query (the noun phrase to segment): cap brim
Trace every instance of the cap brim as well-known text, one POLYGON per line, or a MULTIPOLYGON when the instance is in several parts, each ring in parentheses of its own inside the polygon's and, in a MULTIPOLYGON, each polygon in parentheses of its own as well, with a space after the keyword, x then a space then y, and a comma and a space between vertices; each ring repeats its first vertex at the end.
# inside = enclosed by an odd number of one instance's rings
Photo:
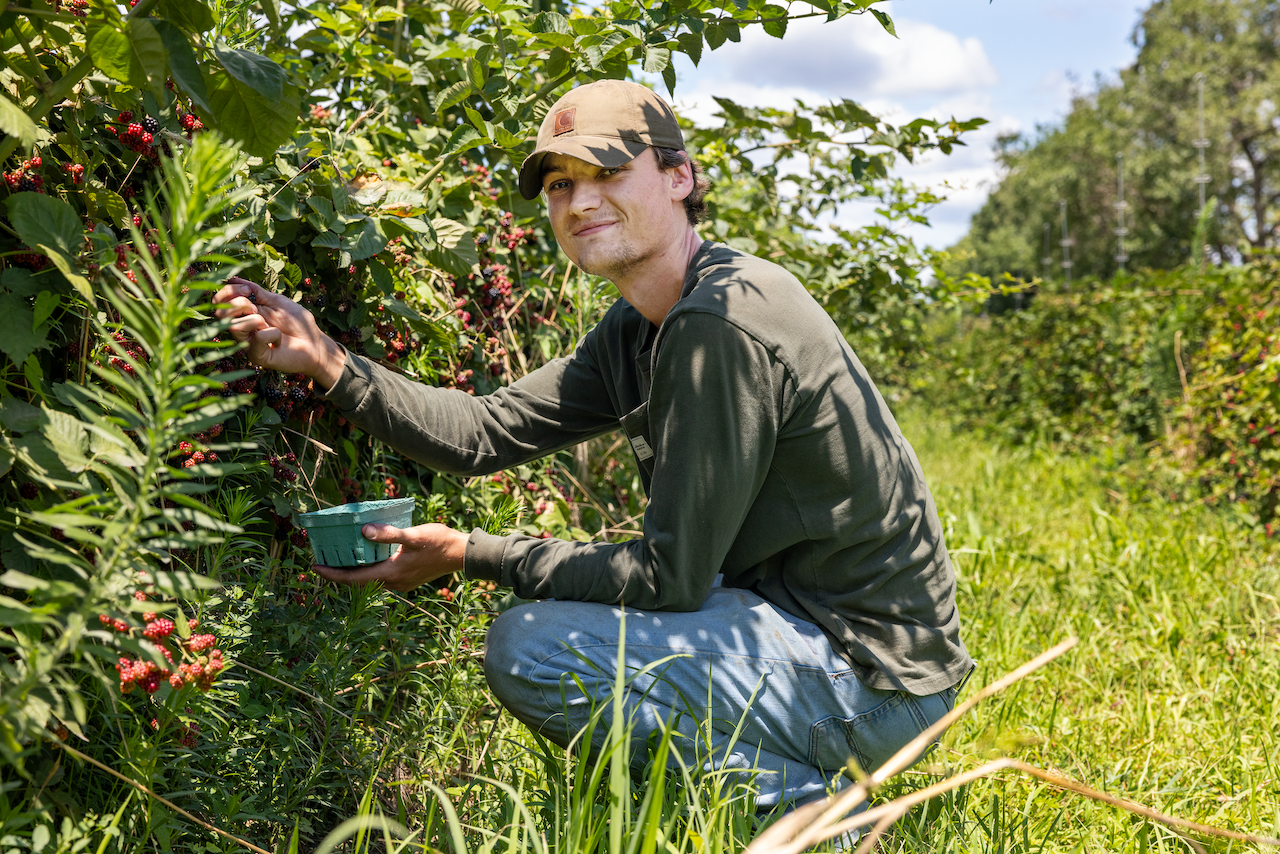
POLYGON ((573 157, 604 168, 612 168, 623 165, 641 154, 648 146, 645 142, 608 137, 588 136, 583 135, 556 140, 552 144, 533 153, 522 164, 519 175, 519 187, 521 195, 528 201, 538 197, 542 187, 542 163, 547 154, 558 154, 573 157))

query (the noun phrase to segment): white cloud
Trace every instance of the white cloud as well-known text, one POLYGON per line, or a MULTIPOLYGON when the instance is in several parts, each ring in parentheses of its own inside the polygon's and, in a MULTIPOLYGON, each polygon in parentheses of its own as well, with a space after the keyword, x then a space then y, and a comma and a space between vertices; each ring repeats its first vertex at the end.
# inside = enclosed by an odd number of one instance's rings
POLYGON ((727 44, 707 57, 703 64, 716 78, 781 89, 798 88, 829 98, 846 97, 861 101, 876 97, 907 98, 937 96, 998 85, 999 76, 978 39, 963 39, 931 24, 904 19, 896 23, 900 38, 892 38, 867 16, 848 16, 830 24, 819 18, 792 22, 784 40, 775 39, 756 27, 744 32, 741 43, 727 44))

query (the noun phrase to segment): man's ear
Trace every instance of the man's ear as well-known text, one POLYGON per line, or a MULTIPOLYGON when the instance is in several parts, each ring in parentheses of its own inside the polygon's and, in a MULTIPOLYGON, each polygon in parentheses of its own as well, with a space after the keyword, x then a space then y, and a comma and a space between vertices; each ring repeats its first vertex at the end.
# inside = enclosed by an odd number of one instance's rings
POLYGON ((694 187, 694 181, 692 171, 692 165, 687 158, 682 164, 669 170, 665 170, 670 177, 673 201, 683 201, 692 191, 694 187))

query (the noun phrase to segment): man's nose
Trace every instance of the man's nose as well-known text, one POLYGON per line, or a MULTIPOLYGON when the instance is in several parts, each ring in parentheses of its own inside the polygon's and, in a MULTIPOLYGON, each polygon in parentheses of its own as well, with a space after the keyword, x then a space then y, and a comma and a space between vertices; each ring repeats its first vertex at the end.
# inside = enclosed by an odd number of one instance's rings
POLYGON ((574 181, 570 206, 570 212, 576 216, 581 216, 590 212, 599 207, 601 198, 599 190, 594 181, 586 180, 574 181))

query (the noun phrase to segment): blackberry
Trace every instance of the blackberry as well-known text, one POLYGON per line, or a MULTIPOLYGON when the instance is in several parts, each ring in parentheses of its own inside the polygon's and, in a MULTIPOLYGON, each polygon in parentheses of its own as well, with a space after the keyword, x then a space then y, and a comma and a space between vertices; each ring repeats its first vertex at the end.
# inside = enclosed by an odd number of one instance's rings
POLYGON ((298 386, 289 389, 289 398, 296 403, 300 403, 306 400, 308 393, 305 388, 298 386))
POLYGON ((142 125, 145 131, 149 133, 154 134, 159 130, 159 122, 153 117, 148 116, 143 120, 142 125))
POLYGON ((278 403, 284 399, 285 395, 283 390, 274 386, 268 386, 265 392, 265 398, 270 404, 274 404, 278 403))
POLYGON ((24 176, 18 183, 17 189, 21 192, 24 191, 35 191, 39 186, 33 178, 24 176))

